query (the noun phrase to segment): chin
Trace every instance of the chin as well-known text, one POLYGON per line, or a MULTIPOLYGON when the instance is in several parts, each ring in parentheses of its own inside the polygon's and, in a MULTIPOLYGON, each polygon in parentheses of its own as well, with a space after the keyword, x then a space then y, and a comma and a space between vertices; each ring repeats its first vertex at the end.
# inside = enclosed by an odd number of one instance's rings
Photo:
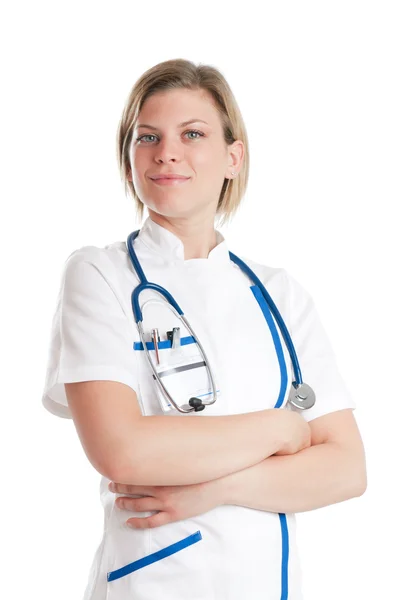
POLYGON ((192 207, 188 209, 186 205, 179 207, 172 203, 163 202, 158 202, 155 204, 145 205, 149 213, 152 212, 164 217, 169 218, 173 218, 184 217, 188 216, 192 214, 192 207))

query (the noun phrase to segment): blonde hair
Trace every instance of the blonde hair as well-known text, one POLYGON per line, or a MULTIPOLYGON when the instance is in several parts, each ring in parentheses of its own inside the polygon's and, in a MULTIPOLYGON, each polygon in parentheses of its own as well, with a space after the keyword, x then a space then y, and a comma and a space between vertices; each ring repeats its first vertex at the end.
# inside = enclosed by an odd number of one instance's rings
POLYGON ((132 181, 127 179, 127 174, 130 166, 129 152, 133 130, 145 100, 156 93, 174 89, 205 90, 211 95, 216 109, 219 113, 223 131, 225 144, 229 145, 240 139, 244 145, 244 156, 239 174, 233 179, 225 178, 218 201, 216 215, 222 224, 228 222, 236 212, 244 195, 247 186, 249 170, 249 150, 247 134, 241 113, 230 87, 222 74, 214 67, 201 64, 197 66, 192 62, 184 59, 172 59, 158 64, 146 71, 135 83, 128 96, 117 130, 117 160, 122 182, 124 182, 125 194, 131 196, 135 202, 138 219, 143 220, 144 205, 137 194, 132 181))

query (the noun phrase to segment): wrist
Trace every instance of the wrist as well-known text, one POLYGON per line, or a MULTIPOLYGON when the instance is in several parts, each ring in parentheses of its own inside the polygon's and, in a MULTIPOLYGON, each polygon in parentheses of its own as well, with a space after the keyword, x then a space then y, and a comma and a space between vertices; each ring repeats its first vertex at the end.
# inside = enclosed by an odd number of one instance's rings
POLYGON ((203 490, 207 495, 211 494, 212 502, 215 506, 225 505, 230 503, 232 482, 231 480, 234 474, 233 474, 205 482, 199 485, 203 486, 203 490))
POLYGON ((234 491, 237 479, 239 478, 239 472, 235 472, 215 480, 209 483, 214 485, 213 492, 216 499, 218 505, 224 505, 233 504, 234 491))

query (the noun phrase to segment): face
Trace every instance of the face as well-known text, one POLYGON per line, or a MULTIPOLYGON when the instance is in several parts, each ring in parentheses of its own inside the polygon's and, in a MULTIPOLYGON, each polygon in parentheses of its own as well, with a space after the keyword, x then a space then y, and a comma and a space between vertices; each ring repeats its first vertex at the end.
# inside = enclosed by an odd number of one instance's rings
POLYGON ((239 140, 229 146, 225 143, 219 116, 208 93, 204 90, 177 89, 155 94, 146 100, 142 108, 133 132, 130 153, 131 170, 127 176, 132 182, 141 201, 147 206, 149 213, 154 212, 165 217, 178 218, 190 218, 196 215, 215 215, 219 197, 225 177, 231 178, 231 171, 238 172, 243 155, 243 144, 239 140), (189 177, 182 181, 164 185, 150 178, 161 173, 172 173, 189 177), (192 119, 196 121, 185 125, 181 124, 192 119))

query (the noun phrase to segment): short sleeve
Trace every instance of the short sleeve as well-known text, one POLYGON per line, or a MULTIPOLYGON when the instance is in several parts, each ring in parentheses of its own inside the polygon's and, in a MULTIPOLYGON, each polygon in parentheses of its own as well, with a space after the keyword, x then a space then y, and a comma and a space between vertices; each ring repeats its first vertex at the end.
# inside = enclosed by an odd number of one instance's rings
POLYGON ((348 408, 356 409, 356 404, 340 372, 335 354, 330 341, 321 321, 312 297, 298 281, 285 270, 287 279, 290 322, 290 333, 296 352, 301 372, 303 382, 311 386, 316 396, 315 404, 311 409, 301 410, 289 405, 291 409, 301 413, 304 419, 308 422, 316 418, 332 412, 348 408))
POLYGON ((96 380, 109 380, 121 382, 136 390, 136 360, 133 347, 134 330, 111 284, 101 268, 101 259, 95 260, 104 249, 93 247, 84 247, 69 256, 65 263, 51 328, 47 367, 42 402, 47 410, 57 416, 71 418, 66 397, 64 383, 96 380), (90 248, 91 252, 85 252, 84 248, 90 248))

